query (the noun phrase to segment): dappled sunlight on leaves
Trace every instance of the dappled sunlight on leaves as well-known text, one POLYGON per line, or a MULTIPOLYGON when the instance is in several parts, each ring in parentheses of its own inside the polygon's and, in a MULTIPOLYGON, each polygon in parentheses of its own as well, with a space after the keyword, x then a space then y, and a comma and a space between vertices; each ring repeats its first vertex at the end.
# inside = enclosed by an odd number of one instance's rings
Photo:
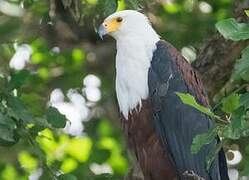
POLYGON ((2 170, 1 175, 1 179, 4 180, 16 180, 18 177, 18 175, 14 166, 7 164, 6 164, 5 168, 2 170))
POLYGON ((80 162, 86 162, 88 159, 91 151, 92 146, 92 142, 90 138, 88 137, 78 137, 73 139, 72 139, 69 146, 66 148, 66 152, 71 156, 73 157, 80 162))
POLYGON ((30 154, 28 152, 22 151, 24 152, 20 152, 18 156, 18 159, 21 166, 23 168, 28 172, 30 172, 30 173, 37 169, 38 165, 38 161, 30 154))
POLYGON ((69 173, 76 169, 78 166, 78 165, 77 161, 71 158, 65 158, 62 163, 62 164, 60 168, 64 173, 69 173))

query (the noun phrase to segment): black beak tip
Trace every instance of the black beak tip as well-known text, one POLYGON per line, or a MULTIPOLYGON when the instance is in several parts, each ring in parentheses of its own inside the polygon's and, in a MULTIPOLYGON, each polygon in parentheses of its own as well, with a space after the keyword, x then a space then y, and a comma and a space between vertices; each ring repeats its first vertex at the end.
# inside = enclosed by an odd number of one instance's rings
POLYGON ((100 39, 103 40, 103 35, 99 34, 100 39))
POLYGON ((106 30, 104 26, 102 25, 101 24, 98 30, 99 37, 103 40, 103 36, 106 34, 106 30))

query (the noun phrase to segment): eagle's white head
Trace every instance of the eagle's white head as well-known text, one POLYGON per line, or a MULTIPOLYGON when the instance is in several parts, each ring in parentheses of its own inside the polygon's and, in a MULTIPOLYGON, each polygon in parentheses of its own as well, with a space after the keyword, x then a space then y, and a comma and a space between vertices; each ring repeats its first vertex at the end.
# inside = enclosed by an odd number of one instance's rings
POLYGON ((113 37, 118 40, 119 39, 123 37, 130 36, 140 36, 144 37, 146 36, 153 37, 153 36, 158 38, 157 34, 151 26, 151 25, 147 17, 143 14, 139 12, 132 10, 123 10, 125 11, 120 11, 113 14, 107 17, 104 21, 99 28, 99 35, 102 37, 107 34, 111 35, 113 37))
POLYGON ((152 27, 147 17, 141 13, 136 11, 130 10, 123 10, 115 13, 106 18, 99 28, 99 33, 100 37, 102 37, 107 34, 108 34, 115 38, 117 42, 116 69, 116 89, 117 97, 120 109, 125 118, 128 118, 129 112, 137 107, 141 104, 142 100, 148 98, 148 72, 152 58, 153 52, 156 48, 156 44, 159 40, 159 37, 152 27))

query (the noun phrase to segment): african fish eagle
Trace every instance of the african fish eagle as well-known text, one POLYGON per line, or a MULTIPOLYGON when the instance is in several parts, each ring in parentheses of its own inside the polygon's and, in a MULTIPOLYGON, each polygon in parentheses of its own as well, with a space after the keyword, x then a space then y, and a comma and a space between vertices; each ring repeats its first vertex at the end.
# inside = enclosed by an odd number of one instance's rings
POLYGON ((202 105, 208 106, 207 96, 200 79, 189 63, 184 58, 171 44, 163 40, 160 40, 159 36, 152 27, 147 17, 139 12, 131 10, 123 10, 115 13, 106 18, 99 28, 98 32, 101 37, 108 34, 116 39, 117 52, 116 57, 116 91, 119 107, 121 114, 121 121, 127 138, 128 146, 133 150, 144 176, 145 180, 164 180, 187 179, 186 171, 190 178, 189 172, 207 180, 228 180, 226 160, 222 149, 213 162, 209 170, 205 167, 206 158, 213 146, 219 142, 218 138, 210 144, 204 146, 198 154, 191 154, 190 146, 194 137, 199 134, 206 132, 213 126, 213 122, 209 117, 197 110, 189 106, 183 104, 175 92, 189 93, 193 95, 198 101, 202 105))

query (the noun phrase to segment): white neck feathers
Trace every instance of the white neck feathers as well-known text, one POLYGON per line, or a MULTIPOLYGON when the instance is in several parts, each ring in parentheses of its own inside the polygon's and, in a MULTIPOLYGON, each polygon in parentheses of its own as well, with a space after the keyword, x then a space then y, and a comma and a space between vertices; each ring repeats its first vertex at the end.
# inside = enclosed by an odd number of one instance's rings
POLYGON ((142 29, 139 34, 132 34, 116 37, 117 43, 116 68, 116 90, 119 107, 121 112, 126 119, 128 119, 129 113, 132 110, 141 105, 142 100, 148 98, 148 72, 152 58, 154 50, 156 49, 156 43, 160 40, 159 37, 149 24, 148 25, 149 27, 142 29))

